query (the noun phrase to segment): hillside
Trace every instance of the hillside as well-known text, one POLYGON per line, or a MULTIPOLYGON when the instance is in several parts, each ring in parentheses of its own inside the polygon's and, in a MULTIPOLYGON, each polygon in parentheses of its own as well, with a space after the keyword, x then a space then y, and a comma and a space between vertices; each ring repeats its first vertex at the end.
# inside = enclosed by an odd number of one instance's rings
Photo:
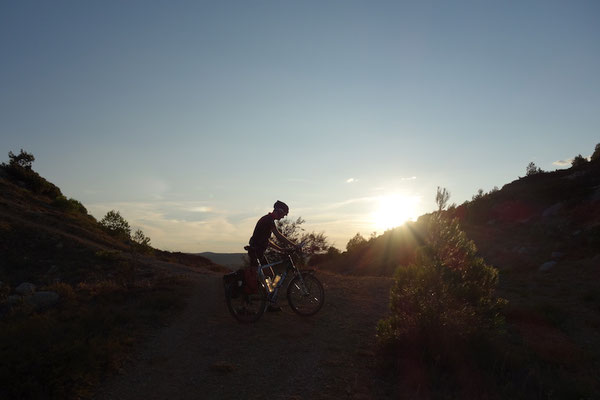
MULTIPOLYGON (((498 295, 508 301, 503 312, 507 325, 507 343, 503 344, 504 362, 516 356, 515 363, 527 366, 531 384, 539 384, 538 398, 595 398, 600 388, 600 161, 553 172, 542 172, 516 180, 497 191, 479 196, 468 202, 445 212, 450 218, 457 217, 461 227, 476 244, 480 255, 499 270, 498 295)), ((421 245, 425 223, 430 216, 426 215, 417 221, 389 231, 335 258, 321 260, 321 268, 352 275, 391 277, 397 267, 413 263, 416 247, 421 245)))
POLYGON ((291 312, 284 298, 279 299, 283 312, 266 314, 255 326, 239 325, 226 311, 221 283, 224 268, 200 256, 140 247, 106 232, 78 201, 64 198, 57 187, 29 171, 20 180, 0 167, 0 282, 0 358, 0 398, 110 399, 163 398, 321 398, 328 399, 351 398, 592 398, 600 389, 600 309, 598 225, 599 181, 597 163, 581 167, 530 176, 510 183, 498 191, 446 211, 460 220, 462 228, 476 241, 482 255, 500 270, 498 294, 509 301, 503 311, 507 335, 493 345, 498 347, 474 354, 488 369, 482 372, 469 353, 457 355, 462 369, 454 373, 426 365, 422 354, 409 354, 393 361, 402 373, 389 369, 375 336, 377 322, 388 315, 392 272, 398 265, 410 262, 424 235, 424 219, 390 231, 320 265, 317 275, 326 288, 325 305, 317 315, 304 319, 291 312), (36 293, 55 293, 59 300, 43 306, 30 301, 33 295, 17 295, 17 286, 24 282, 34 283, 36 293), (324 271, 326 267, 346 275, 324 271))
MULTIPOLYGON (((599 256, 600 240, 600 162, 596 161, 577 167, 551 172, 542 172, 513 181, 499 190, 484 194, 457 207, 452 207, 446 211, 448 216, 458 218, 462 227, 476 244, 482 256, 489 262, 502 270, 534 271, 546 263, 545 269, 557 265, 575 261, 585 262, 599 256)), ((397 265, 405 265, 411 262, 416 248, 420 243, 425 215, 416 222, 409 222, 400 227, 387 231, 382 235, 372 239, 350 252, 346 252, 336 258, 319 260, 322 267, 329 270, 356 275, 392 276, 397 265)))
POLYGON ((77 200, 65 198, 58 187, 47 181, 30 168, 14 167, 4 164, 0 168, 0 341, 0 357, 3 361, 0 367, 0 398, 77 398, 89 396, 102 377, 116 370, 128 356, 134 344, 143 341, 149 332, 168 322, 174 313, 183 307, 191 289, 189 283, 180 278, 183 267, 203 273, 227 270, 203 257, 172 253, 135 245, 132 241, 111 235, 93 218, 77 200))

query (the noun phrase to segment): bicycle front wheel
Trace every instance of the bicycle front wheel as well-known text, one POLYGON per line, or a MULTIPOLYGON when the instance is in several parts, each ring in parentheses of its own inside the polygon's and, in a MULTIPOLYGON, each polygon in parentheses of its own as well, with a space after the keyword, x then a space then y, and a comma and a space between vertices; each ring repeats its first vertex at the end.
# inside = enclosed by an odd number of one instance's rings
POLYGON ((259 320, 266 308, 267 298, 265 288, 259 284, 257 293, 249 294, 242 292, 236 295, 231 295, 233 294, 230 287, 225 286, 226 302, 230 313, 235 319, 242 323, 253 323, 259 320))
POLYGON ((320 309, 324 302, 324 289, 321 283, 314 275, 307 273, 302 273, 302 281, 298 275, 290 281, 287 292, 287 296, 288 302, 293 311, 302 316, 310 316, 316 314, 320 309))

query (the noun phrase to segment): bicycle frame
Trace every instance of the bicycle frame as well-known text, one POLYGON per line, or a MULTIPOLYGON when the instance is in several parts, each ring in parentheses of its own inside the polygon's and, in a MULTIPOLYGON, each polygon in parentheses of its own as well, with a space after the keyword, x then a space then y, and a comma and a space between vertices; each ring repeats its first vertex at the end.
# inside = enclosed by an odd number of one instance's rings
POLYGON ((283 285, 287 277, 290 270, 293 270, 292 275, 299 275, 302 286, 301 290, 303 294, 308 294, 302 274, 298 268, 296 267, 290 254, 286 254, 287 257, 275 262, 262 265, 261 266, 259 261, 258 272, 259 281, 267 290, 267 300, 272 303, 276 302, 279 290, 283 285), (273 268, 274 266, 283 265, 284 263, 286 267, 281 274, 279 282, 274 286, 272 291, 269 291, 265 275, 263 270, 269 268, 274 274, 273 268))

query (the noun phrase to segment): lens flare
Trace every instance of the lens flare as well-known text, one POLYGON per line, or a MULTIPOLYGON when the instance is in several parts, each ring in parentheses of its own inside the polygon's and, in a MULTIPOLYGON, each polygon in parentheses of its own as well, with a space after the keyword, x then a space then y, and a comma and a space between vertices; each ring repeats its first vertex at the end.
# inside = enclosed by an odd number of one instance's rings
POLYGON ((403 224, 407 221, 415 221, 418 216, 418 205, 421 199, 416 196, 410 196, 398 194, 391 194, 393 195, 382 196, 378 198, 377 207, 371 216, 375 229, 379 232, 394 228, 403 224))

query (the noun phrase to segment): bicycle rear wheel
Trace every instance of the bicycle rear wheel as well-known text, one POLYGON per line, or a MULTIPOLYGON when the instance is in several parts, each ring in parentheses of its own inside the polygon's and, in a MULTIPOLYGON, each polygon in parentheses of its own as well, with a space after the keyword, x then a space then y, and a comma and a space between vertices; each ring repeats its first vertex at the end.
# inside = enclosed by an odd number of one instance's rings
POLYGON ((242 323, 253 323, 259 320, 266 308, 267 298, 265 288, 261 285, 259 285, 257 293, 251 294, 247 294, 242 291, 238 294, 233 293, 231 285, 225 283, 225 296, 228 309, 232 316, 238 321, 242 323))
POLYGON ((302 316, 310 316, 316 314, 323 305, 325 296, 323 287, 319 280, 314 275, 307 273, 303 273, 302 276, 304 282, 303 286, 300 276, 296 276, 290 281, 287 292, 287 296, 288 302, 293 311, 302 316))

